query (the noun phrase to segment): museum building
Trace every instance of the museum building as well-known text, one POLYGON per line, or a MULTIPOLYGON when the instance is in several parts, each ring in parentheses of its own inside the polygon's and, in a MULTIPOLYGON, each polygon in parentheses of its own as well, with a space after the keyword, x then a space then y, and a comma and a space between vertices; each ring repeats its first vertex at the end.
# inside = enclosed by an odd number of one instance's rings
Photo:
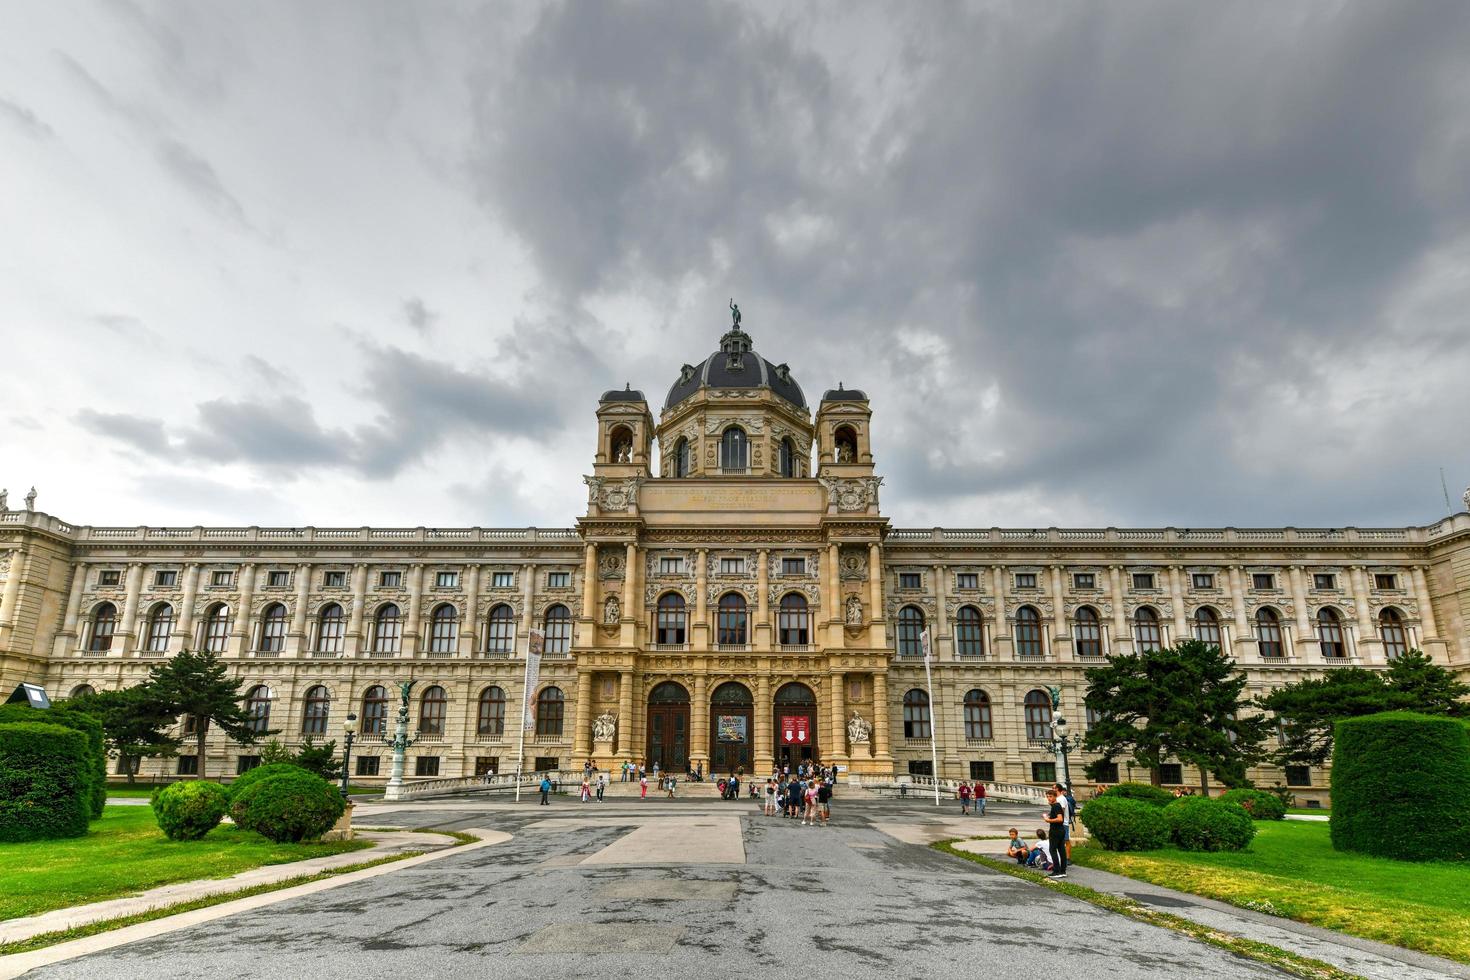
MULTIPOLYGON (((338 738, 348 711, 361 720, 352 776, 361 783, 386 778, 397 683, 413 679, 409 778, 454 777, 515 769, 527 641, 542 632, 545 649, 525 742, 525 766, 544 770, 637 761, 666 770, 761 771, 812 757, 864 774, 931 773, 931 731, 942 777, 1049 784, 1057 775, 1050 745, 1054 687, 1074 732, 1087 726, 1084 671, 1110 654, 1158 647, 1192 636, 1222 646, 1258 691, 1347 664, 1381 668, 1410 647, 1470 674, 1470 513, 1405 528, 891 528, 882 513, 868 397, 839 385, 812 407, 788 366, 761 358, 737 320, 711 355, 681 368, 656 418, 639 390, 610 390, 599 399, 586 514, 571 528, 90 527, 0 502, 0 683, 42 682, 54 697, 137 684, 159 660, 187 648, 215 651, 243 681, 253 725, 287 743, 338 738), (925 681, 922 636, 932 647, 932 699, 925 681)), ((211 736, 208 773, 229 775, 258 763, 260 749, 211 736)), ((1256 771, 1258 781, 1325 795, 1326 772, 1308 766, 1256 771)), ((187 753, 141 764, 146 777, 195 774, 201 760, 187 753)), ((1187 766, 1163 766, 1164 784, 1199 782, 1187 766)), ((1108 779, 1148 778, 1126 767, 1108 779)))

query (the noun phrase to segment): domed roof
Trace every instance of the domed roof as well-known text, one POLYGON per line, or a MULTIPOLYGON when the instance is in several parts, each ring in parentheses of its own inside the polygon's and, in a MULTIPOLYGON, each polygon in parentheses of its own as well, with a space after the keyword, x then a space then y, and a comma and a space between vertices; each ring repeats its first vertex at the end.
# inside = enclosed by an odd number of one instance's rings
POLYGON ((795 406, 803 409, 807 407, 803 393, 786 364, 773 364, 752 349, 750 336, 737 326, 722 337, 720 349, 700 362, 684 365, 678 378, 670 388, 664 408, 671 408, 704 388, 733 389, 765 388, 795 406))

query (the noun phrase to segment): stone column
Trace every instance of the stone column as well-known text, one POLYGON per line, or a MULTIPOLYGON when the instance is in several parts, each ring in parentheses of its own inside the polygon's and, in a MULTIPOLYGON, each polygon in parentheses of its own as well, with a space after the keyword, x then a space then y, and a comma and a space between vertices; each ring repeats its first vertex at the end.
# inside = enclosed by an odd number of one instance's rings
MULTIPOLYGON (((868 578, 869 594, 868 598, 870 623, 882 623, 886 618, 886 612, 883 601, 883 572, 881 547, 877 542, 869 544, 868 578)), ((871 646, 879 647, 884 646, 880 636, 876 636, 870 642, 871 646)))
POLYGON ((344 639, 344 656, 351 657, 361 652, 364 614, 366 598, 367 564, 359 563, 354 566, 352 577, 352 592, 347 629, 344 639))
POLYGON ((418 656, 422 646, 420 634, 422 618, 422 601, 425 566, 421 564, 416 564, 411 567, 409 575, 409 601, 402 655, 411 658, 418 656))
POLYGON ((186 648, 193 643, 195 618, 197 614, 197 600, 198 588, 201 571, 199 563, 191 562, 185 567, 183 590, 180 612, 173 635, 180 640, 180 648, 186 648))
POLYGON ((1073 649, 1070 640, 1062 583, 1062 572, 1060 566, 1055 564, 1050 567, 1053 608, 1053 648, 1058 661, 1071 661, 1073 649))
POLYGON ((947 575, 944 565, 936 564, 931 567, 935 582, 936 604, 936 614, 931 637, 932 653, 935 660, 953 660, 953 646, 949 634, 949 627, 946 607, 947 589, 947 575))
MULTIPOLYGON (((696 592, 691 633, 691 650, 710 650, 712 641, 708 615, 708 598, 707 594, 708 564, 707 549, 697 549, 695 561, 696 592)), ((747 639, 749 635, 747 623, 747 639)))
POLYGON ((458 647, 458 655, 466 659, 472 659, 481 647, 479 638, 482 625, 479 613, 481 578, 481 565, 471 564, 466 567, 466 604, 458 647))
POLYGON ((1181 571, 1177 565, 1171 565, 1169 569, 1171 598, 1173 606, 1174 634, 1171 643, 1177 643, 1189 636, 1182 586, 1181 571))
POLYGON ((87 566, 81 562, 73 562, 72 567, 72 578, 68 601, 64 615, 62 636, 67 641, 59 646, 67 649, 75 649, 78 645, 76 641, 81 602, 87 573, 87 566))
MULTIPOLYGON (((142 563, 131 563, 128 569, 125 598, 121 618, 120 627, 114 640, 114 647, 120 647, 121 655, 126 656, 137 649, 137 629, 139 617, 140 596, 144 567, 142 563)), ((13 569, 13 574, 18 573, 19 569, 13 569)), ((18 585, 18 574, 15 575, 18 585)))
POLYGON ((770 677, 763 671, 757 678, 754 708, 754 743, 752 755, 754 773, 769 773, 774 766, 773 717, 773 707, 770 677))
POLYGON ((690 736, 690 764, 701 763, 705 772, 709 771, 709 727, 710 709, 706 676, 702 673, 694 675, 691 705, 690 736))
POLYGON ((19 597, 22 578, 29 559, 28 553, 18 547, 9 551, 10 563, 4 590, 0 594, 0 630, 6 631, 5 640, 13 633, 14 623, 19 619, 19 597))
POLYGON ((1364 565, 1355 565, 1350 568, 1350 579, 1354 604, 1356 624, 1355 648, 1353 652, 1365 662, 1372 663, 1383 663, 1383 658, 1372 621, 1364 565))
MULTIPOLYGON (((769 573, 768 564, 769 551, 761 548, 758 552, 757 586, 758 592, 754 634, 755 650, 770 650, 773 642, 773 631, 770 619, 770 608, 768 596, 769 573)), ((771 748, 767 746, 768 753, 771 748)))
POLYGON ((1291 592, 1295 608, 1295 632, 1293 653, 1302 661, 1314 660, 1319 650, 1318 639, 1312 626, 1308 608, 1304 580, 1303 566, 1294 564, 1289 567, 1291 592))
POLYGON ((584 545, 584 563, 582 589, 582 606, 580 646, 590 647, 595 645, 596 623, 598 619, 597 570, 596 545, 589 542, 584 545))
POLYGON ((827 638, 827 648, 842 649, 845 645, 842 602, 841 597, 839 559, 839 545, 832 541, 828 546, 826 560, 826 582, 824 602, 826 606, 827 638))
POLYGON ((287 646, 288 654, 298 657, 306 656, 306 636, 311 572, 312 566, 303 562, 296 567, 297 586, 295 603, 287 646))
POLYGON ((1233 564, 1230 568, 1230 579, 1234 613, 1235 627, 1236 661, 1241 659, 1240 653, 1248 651, 1252 658, 1259 661, 1258 650, 1250 624, 1246 607, 1242 567, 1233 564))
POLYGON ((255 583, 255 564, 247 563, 239 567, 239 606, 235 616, 229 646, 229 656, 242 657, 249 650, 253 640, 251 608, 255 583))
POLYGON ((1001 565, 992 566, 992 578, 995 601, 994 627, 997 631, 993 638, 995 656, 999 659, 1011 659, 1012 648, 1011 637, 1011 628, 1008 616, 1006 599, 1007 595, 1005 570, 1001 565))
POLYGON ((831 720, 830 730, 831 734, 830 743, 832 750, 824 754, 830 764, 847 763, 849 754, 846 738, 845 674, 840 672, 828 674, 830 693, 829 699, 831 720))
POLYGON ((889 746, 891 723, 891 713, 888 702, 887 675, 885 670, 873 674, 874 705, 873 742, 876 760, 889 762, 891 767, 892 758, 889 746))
POLYGON ((625 647, 637 646, 639 642, 639 628, 643 620, 645 607, 641 594, 642 590, 638 573, 640 557, 636 542, 630 541, 626 547, 624 581, 624 593, 622 607, 621 645, 625 647))
POLYGON ((590 757, 590 729, 593 676, 591 670, 579 670, 577 676, 576 701, 574 713, 576 729, 574 733, 573 768, 590 757))
POLYGON ((619 676, 619 713, 616 732, 617 736, 617 751, 621 760, 637 762, 639 757, 634 754, 631 740, 633 717, 632 702, 633 676, 631 671, 623 670, 619 676))
POLYGON ((1113 608, 1112 639, 1110 653, 1129 653, 1132 649, 1131 636, 1128 629, 1121 581, 1122 567, 1117 565, 1109 565, 1109 577, 1113 608))
POLYGON ((1412 567, 1412 572, 1415 594, 1419 607, 1419 616, 1421 624, 1421 643, 1425 644, 1440 637, 1431 601, 1431 596, 1428 586, 1425 566, 1416 565, 1412 567))

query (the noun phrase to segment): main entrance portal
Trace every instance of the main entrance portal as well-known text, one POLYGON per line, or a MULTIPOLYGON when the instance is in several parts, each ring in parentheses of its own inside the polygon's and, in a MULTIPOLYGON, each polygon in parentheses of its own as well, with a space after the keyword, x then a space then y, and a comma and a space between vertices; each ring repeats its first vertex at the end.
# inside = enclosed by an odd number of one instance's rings
POLYGON ((789 683, 777 690, 774 702, 774 755, 777 763, 794 769, 802 762, 819 758, 818 749, 817 703, 813 691, 802 683, 789 683))
POLYGON ((711 746, 710 775, 727 774, 738 769, 750 773, 752 758, 753 698, 748 688, 737 682, 727 682, 716 688, 710 699, 710 720, 711 746))
POLYGON ((663 682, 655 687, 649 694, 646 763, 650 770, 656 763, 660 772, 682 774, 688 770, 690 699, 685 687, 673 682, 663 682))

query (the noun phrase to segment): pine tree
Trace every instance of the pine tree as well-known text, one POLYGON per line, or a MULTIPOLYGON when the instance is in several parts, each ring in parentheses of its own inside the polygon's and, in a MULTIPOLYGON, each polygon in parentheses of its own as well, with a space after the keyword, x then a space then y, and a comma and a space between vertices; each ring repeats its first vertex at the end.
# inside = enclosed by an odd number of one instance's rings
POLYGON ((104 736, 109 753, 118 758, 129 784, 134 782, 136 759, 174 755, 181 740, 166 733, 175 721, 175 714, 150 682, 133 687, 92 693, 69 699, 68 706, 97 718, 102 723, 104 736))
POLYGON ((165 663, 152 668, 150 682, 173 714, 191 716, 194 722, 198 761, 198 778, 206 776, 205 742, 211 725, 217 726, 229 737, 241 744, 253 744, 259 736, 274 734, 274 731, 257 731, 252 726, 253 720, 241 705, 241 680, 230 680, 228 668, 211 652, 191 652, 185 649, 165 663))

